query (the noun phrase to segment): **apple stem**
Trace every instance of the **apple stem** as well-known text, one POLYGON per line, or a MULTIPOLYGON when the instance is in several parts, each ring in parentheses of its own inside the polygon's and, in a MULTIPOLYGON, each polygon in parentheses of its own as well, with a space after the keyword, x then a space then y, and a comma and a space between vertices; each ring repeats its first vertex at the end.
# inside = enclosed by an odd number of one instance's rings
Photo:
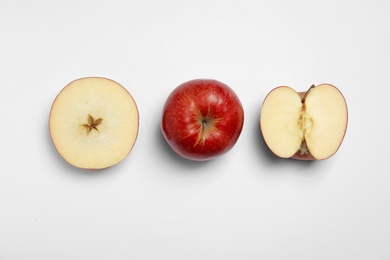
POLYGON ((310 91, 311 90, 316 87, 315 86, 313 83, 308 90, 306 92, 303 97, 301 101, 303 103, 305 103, 306 99, 307 96, 310 91))
POLYGON ((202 132, 204 132, 206 125, 207 122, 204 118, 202 121, 202 132))

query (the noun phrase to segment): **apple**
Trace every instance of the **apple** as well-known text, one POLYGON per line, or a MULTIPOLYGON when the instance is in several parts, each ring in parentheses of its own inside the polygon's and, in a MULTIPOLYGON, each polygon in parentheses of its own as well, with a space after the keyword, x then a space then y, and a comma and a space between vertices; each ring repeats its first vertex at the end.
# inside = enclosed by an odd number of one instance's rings
POLYGON ((88 77, 79 79, 73 81, 63 88, 55 99, 52 105, 49 118, 49 129, 52 140, 57 151, 68 163, 79 168, 92 169, 100 169, 112 166, 123 160, 130 152, 135 144, 138 133, 139 123, 139 118, 137 106, 131 94, 122 86, 116 82, 106 78, 96 77, 88 77))
POLYGON ((260 126, 263 137, 266 144, 275 155, 282 158, 290 158, 304 160, 323 160, 328 158, 335 154, 339 148, 342 142, 346 132, 348 120, 348 113, 346 101, 339 89, 332 85, 328 84, 321 84, 317 86, 312 85, 306 92, 297 92, 292 88, 285 86, 275 88, 265 97, 260 114, 260 126))
POLYGON ((244 119, 244 112, 240 100, 233 90, 225 84, 216 80, 208 79, 195 79, 183 83, 173 90, 167 98, 163 108, 161 127, 162 134, 169 145, 176 153, 185 158, 195 161, 206 161, 221 155, 229 151, 236 143, 241 133, 244 119))

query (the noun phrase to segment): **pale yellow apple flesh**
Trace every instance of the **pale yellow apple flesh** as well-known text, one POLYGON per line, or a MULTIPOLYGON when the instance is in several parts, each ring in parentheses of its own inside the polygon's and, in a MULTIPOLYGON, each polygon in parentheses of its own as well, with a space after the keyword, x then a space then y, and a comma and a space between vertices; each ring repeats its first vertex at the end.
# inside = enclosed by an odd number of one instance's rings
POLYGON ((122 161, 130 152, 135 144, 138 133, 139 121, 139 116, 137 106, 131 94, 121 85, 109 79, 96 77, 89 77, 76 80, 67 85, 58 95, 53 103, 50 114, 49 123, 50 134, 56 149, 65 160, 76 167, 90 169, 100 169, 110 167, 122 161))
POLYGON ((313 86, 305 93, 299 94, 293 89, 285 86, 276 88, 268 94, 263 103, 260 115, 260 127, 265 141, 267 145, 274 154, 280 157, 285 158, 320 160, 328 158, 334 154, 338 149, 342 142, 346 131, 348 119, 348 114, 346 101, 340 91, 334 86, 327 84, 322 84, 317 86, 313 86))

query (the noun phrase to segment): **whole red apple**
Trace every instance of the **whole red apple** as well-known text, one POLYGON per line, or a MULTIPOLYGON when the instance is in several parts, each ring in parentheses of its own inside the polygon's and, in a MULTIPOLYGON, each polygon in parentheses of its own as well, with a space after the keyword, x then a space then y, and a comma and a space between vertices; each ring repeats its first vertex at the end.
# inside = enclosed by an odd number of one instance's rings
POLYGON ((178 86, 168 97, 163 108, 161 129, 164 137, 168 144, 175 152, 185 158, 196 161, 202 161, 209 160, 225 153, 233 147, 241 134, 244 118, 244 112, 240 100, 232 89, 224 83, 215 80, 207 79, 196 79, 184 83, 178 86))

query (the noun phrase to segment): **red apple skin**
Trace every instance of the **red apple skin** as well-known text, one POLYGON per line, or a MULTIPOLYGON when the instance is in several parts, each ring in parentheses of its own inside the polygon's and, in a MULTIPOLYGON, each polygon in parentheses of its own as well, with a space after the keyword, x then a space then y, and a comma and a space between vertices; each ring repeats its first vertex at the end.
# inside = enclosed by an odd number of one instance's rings
POLYGON ((161 127, 162 134, 169 145, 176 153, 185 158, 196 161, 206 161, 221 155, 229 151, 236 143, 242 131, 244 119, 244 113, 242 105, 238 97, 232 89, 224 83, 210 79, 195 79, 184 83, 178 86, 168 97, 163 107, 161 127))

